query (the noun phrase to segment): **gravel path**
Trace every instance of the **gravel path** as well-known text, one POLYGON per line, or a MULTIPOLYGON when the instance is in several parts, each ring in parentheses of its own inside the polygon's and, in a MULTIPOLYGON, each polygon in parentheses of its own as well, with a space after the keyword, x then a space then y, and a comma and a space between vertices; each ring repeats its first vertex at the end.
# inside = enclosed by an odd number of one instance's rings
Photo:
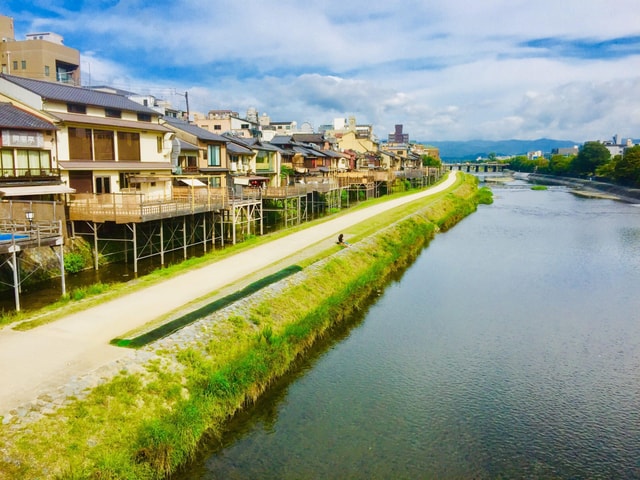
POLYGON ((317 247, 328 248, 339 233, 345 233, 347 240, 349 227, 396 207, 447 189, 455 182, 457 172, 452 172, 446 180, 440 184, 420 192, 358 210, 226 258, 201 268, 191 270, 154 285, 28 331, 15 331, 8 327, 0 331, 0 413, 4 423, 33 414, 42 415, 65 401, 66 397, 98 384, 106 371, 117 372, 130 362, 137 364, 142 356, 149 353, 108 345, 110 340, 155 320, 205 295, 241 281, 250 275, 276 265, 280 269, 297 262, 305 252, 317 247))

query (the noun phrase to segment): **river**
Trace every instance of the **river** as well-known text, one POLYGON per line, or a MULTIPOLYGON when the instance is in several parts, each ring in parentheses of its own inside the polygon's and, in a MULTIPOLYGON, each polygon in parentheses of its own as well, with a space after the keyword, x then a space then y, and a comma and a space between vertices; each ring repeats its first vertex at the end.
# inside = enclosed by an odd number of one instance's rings
POLYGON ((447 233, 440 234, 409 268, 391 282, 380 296, 329 343, 321 346, 262 399, 232 422, 228 436, 207 446, 180 479, 317 478, 488 478, 640 478, 640 206, 606 200, 578 198, 559 186, 536 192, 519 182, 494 188, 494 205, 484 206, 447 233))

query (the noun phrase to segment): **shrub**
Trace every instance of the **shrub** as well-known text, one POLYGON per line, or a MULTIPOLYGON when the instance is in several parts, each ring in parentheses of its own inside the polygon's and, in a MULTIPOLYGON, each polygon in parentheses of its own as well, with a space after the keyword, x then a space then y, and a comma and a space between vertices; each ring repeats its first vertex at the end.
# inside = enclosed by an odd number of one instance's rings
POLYGON ((66 272, 71 273, 77 273, 85 268, 85 260, 83 256, 79 253, 71 252, 64 256, 64 267, 66 272))

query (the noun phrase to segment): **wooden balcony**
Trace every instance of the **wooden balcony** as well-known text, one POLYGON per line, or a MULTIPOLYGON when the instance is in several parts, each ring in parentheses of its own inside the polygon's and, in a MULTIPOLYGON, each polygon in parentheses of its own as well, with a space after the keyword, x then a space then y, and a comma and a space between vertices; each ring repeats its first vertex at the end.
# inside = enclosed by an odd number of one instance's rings
POLYGON ((151 198, 141 193, 83 194, 70 194, 69 209, 69 220, 89 221, 98 223, 113 222, 121 224, 128 223, 138 223, 200 213, 227 210, 244 205, 260 203, 262 195, 260 189, 245 189, 241 192, 226 188, 202 187, 174 187, 170 197, 155 197, 151 198))
POLYGON ((7 185, 10 185, 16 183, 27 184, 49 182, 59 182, 60 178, 60 170, 56 168, 0 168, 0 183, 7 185))
POLYGON ((219 210, 227 208, 230 203, 230 196, 227 189, 205 188, 192 189, 187 187, 183 188, 177 187, 170 198, 150 198, 141 193, 83 194, 76 194, 70 195, 69 208, 69 220, 80 220, 101 223, 111 221, 117 223, 137 223, 192 214, 219 210))

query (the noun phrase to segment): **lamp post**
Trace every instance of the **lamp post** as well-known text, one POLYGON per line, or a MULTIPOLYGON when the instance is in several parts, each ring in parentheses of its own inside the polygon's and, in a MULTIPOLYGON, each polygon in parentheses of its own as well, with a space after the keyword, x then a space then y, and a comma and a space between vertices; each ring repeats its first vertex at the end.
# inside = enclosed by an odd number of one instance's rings
POLYGON ((25 212, 25 217, 26 219, 29 223, 29 231, 32 231, 32 226, 34 218, 34 212, 30 210, 29 210, 25 212))

